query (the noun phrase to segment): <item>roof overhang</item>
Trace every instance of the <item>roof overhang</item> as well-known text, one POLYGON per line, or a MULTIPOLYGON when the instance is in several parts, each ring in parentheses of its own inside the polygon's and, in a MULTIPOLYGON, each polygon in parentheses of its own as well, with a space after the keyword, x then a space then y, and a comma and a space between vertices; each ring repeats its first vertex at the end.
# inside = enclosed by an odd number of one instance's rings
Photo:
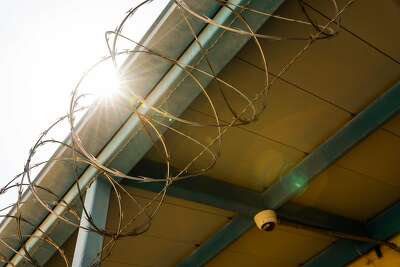
MULTIPOLYGON (((97 106, 90 109, 80 123, 78 127, 78 133, 88 150, 106 164, 123 172, 129 172, 153 145, 140 130, 141 126, 137 116, 133 114, 131 104, 123 99, 116 99, 114 106, 118 106, 118 112, 111 110, 109 106, 97 106)), ((134 88, 135 92, 141 94, 149 103, 158 104, 178 83, 180 88, 179 95, 175 94, 169 101, 175 104, 169 106, 169 112, 180 115, 200 93, 200 89, 185 80, 187 74, 181 69, 166 61, 162 62, 157 58, 138 53, 128 58, 123 70, 141 77, 133 80, 130 88, 134 88)), ((180 15, 176 5, 170 3, 146 35, 142 42, 147 47, 160 53, 179 60, 180 65, 198 65, 204 64, 202 51, 194 39, 191 32, 180 15)), ((213 47, 209 52, 208 57, 217 73, 222 69, 247 42, 249 38, 245 36, 239 38, 234 34, 224 31, 217 27, 205 24, 199 20, 192 18, 192 24, 203 47, 213 47)), ((41 235, 37 228, 46 233, 59 245, 63 244, 75 230, 73 226, 68 226, 58 221, 56 216, 50 214, 36 201, 29 191, 23 197, 24 204, 18 210, 26 219, 33 223, 34 227, 22 225, 22 233, 28 235, 41 235)), ((43 185, 58 195, 60 199, 67 200, 70 205, 76 205, 78 201, 76 190, 74 171, 68 163, 49 162, 42 170, 35 180, 38 185, 43 185)), ((199 2, 194 0, 186 0, 187 3, 221 23, 234 25, 238 22, 230 9, 219 7, 214 0, 207 0, 199 2)), ((48 246, 44 246, 37 238, 32 237, 23 241, 27 250, 44 263, 56 252, 48 246)), ((256 9, 273 13, 284 0, 263 1, 246 1, 236 0, 232 3, 252 5, 256 9)), ((81 187, 86 189, 96 174, 96 170, 91 167, 79 169, 79 183, 81 187)), ((266 16, 243 14, 253 30, 257 30, 267 20, 266 16)), ((6 219, 2 224, 0 230, 3 236, 12 236, 17 232, 16 225, 12 219, 6 219)), ((0 247, 0 253, 7 258, 12 258, 12 263, 17 264, 21 262, 22 257, 5 247, 0 247)), ((13 238, 8 241, 11 247, 23 254, 22 244, 17 238, 13 238)), ((67 158, 70 152, 65 147, 60 147, 52 158, 67 158)), ((213 80, 209 77, 199 77, 204 87, 213 80)), ((66 208, 55 206, 53 210, 60 214, 64 212, 66 208)), ((143 113, 150 114, 146 107, 140 107, 143 113)))

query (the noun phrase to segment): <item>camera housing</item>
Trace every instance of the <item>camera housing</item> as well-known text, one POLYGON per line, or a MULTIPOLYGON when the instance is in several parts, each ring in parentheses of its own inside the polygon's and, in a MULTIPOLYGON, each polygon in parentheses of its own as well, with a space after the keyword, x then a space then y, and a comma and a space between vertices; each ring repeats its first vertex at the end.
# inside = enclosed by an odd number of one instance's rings
POLYGON ((278 219, 276 214, 275 211, 271 210, 264 210, 262 211, 261 211, 254 216, 254 220, 257 226, 260 230, 267 231, 272 231, 278 223, 278 219))

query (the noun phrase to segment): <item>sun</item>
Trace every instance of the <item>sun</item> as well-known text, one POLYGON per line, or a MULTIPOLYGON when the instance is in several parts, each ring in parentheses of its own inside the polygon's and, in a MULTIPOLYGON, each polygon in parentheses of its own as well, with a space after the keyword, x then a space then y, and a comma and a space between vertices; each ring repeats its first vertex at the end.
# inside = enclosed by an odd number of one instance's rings
POLYGON ((97 67, 88 75, 86 84, 85 85, 85 92, 93 95, 97 98, 111 98, 117 94, 120 90, 121 82, 118 73, 115 68, 112 64, 105 64, 97 67))

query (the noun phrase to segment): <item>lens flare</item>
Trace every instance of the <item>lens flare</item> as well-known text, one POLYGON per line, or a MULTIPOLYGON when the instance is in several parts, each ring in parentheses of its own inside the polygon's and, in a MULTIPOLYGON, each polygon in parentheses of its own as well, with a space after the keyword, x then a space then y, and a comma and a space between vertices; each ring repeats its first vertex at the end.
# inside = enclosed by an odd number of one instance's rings
POLYGON ((97 98, 111 98, 119 92, 121 84, 120 79, 118 73, 115 69, 110 63, 106 65, 98 66, 91 72, 87 79, 87 81, 84 87, 86 92, 93 95, 97 98))

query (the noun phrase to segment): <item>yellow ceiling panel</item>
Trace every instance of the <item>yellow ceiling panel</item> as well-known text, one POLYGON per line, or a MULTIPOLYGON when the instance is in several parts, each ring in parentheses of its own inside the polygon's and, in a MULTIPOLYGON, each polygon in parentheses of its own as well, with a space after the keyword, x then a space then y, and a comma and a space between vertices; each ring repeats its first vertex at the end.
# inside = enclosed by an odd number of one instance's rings
MULTIPOLYGON (((382 246, 381 249, 383 257, 379 258, 377 256, 375 252, 373 251, 361 257, 350 264, 349 263, 348 267, 395 267, 400 266, 400 253, 389 248, 385 246, 382 246)), ((400 244, 400 236, 398 236, 390 240, 394 243, 398 245, 400 244)))
MULTIPOLYGON (((294 165, 304 157, 304 153, 295 149, 254 134, 239 128, 230 128, 223 137, 221 154, 212 170, 207 173, 207 175, 258 191, 263 190, 289 167, 294 165)), ((170 131, 165 134, 172 161, 175 166, 182 167, 191 161, 198 153, 202 151, 201 147, 188 140, 170 131)), ((183 126, 178 128, 187 134, 208 144, 216 135, 216 131, 215 127, 191 127, 183 126)), ((197 112, 188 110, 183 118, 203 122, 209 120, 209 117, 197 112)), ((205 155, 196 162, 195 166, 198 169, 205 166, 211 161, 209 155, 205 155)), ((156 160, 160 160, 156 149, 152 149, 146 157, 156 160)))
MULTIPOLYGON (((183 199, 169 196, 166 196, 165 201, 164 203, 189 209, 196 210, 202 212, 220 216, 225 217, 229 217, 233 215, 232 212, 225 210, 206 205, 190 201, 184 200, 183 199)), ((132 188, 126 188, 128 191, 136 196, 146 199, 150 199, 150 198, 154 197, 154 193, 149 191, 132 188)), ((192 179, 196 179, 195 177, 192 179)))
MULTIPOLYGON (((201 243, 228 222, 227 216, 234 215, 230 212, 199 204, 174 198, 167 197, 164 204, 155 218, 149 231, 142 236, 126 238, 117 241, 116 247, 112 250, 112 254, 101 266, 173 266, 180 260, 196 248, 196 245, 201 243)), ((115 227, 116 219, 117 210, 115 198, 113 195, 109 210, 108 223, 108 227, 115 227)), ((72 261, 77 232, 62 246, 71 261, 72 261)), ((138 201, 143 203, 151 198, 155 194, 145 191, 133 189, 128 190, 136 196, 138 201)), ((63 260, 58 256, 54 256, 46 266, 63 266, 63 260)), ((125 217, 131 215, 135 210, 135 206, 130 203, 130 205, 125 205, 125 217)), ((108 243, 108 239, 105 239, 104 245, 108 243)), ((126 204, 130 202, 123 202, 126 204)))
MULTIPOLYGON (((356 114, 400 78, 400 69, 398 65, 346 31, 342 31, 336 38, 316 43, 272 88, 268 100, 268 106, 257 122, 242 128, 232 128, 223 137, 221 155, 215 166, 207 175, 260 192, 306 156, 303 152, 310 152, 349 120, 350 116, 347 110, 356 114)), ((380 129, 361 143, 335 165, 320 175, 302 195, 296 198, 294 202, 365 221, 399 198, 400 172, 398 152, 400 148, 400 138, 380 129)), ((112 253, 103 266, 173 266, 227 223, 232 213, 207 206, 167 197, 148 232, 143 235, 119 240, 112 253)), ((281 267, 298 266, 330 245, 335 239, 315 233, 279 225, 273 232, 263 232, 253 228, 211 261, 207 266, 268 266, 281 267)), ((382 18, 376 10, 376 1, 366 0, 357 3, 345 13, 344 22, 350 29, 398 59, 400 55, 398 48, 400 37, 392 37, 396 23, 399 5, 392 0, 378 6, 389 15, 382 18), (362 18, 368 18, 368 28, 362 18)), ((263 86, 263 77, 258 54, 253 42, 249 43, 222 72, 221 77, 251 96, 263 86)), ((272 73, 276 74, 306 43, 305 41, 275 41, 261 40, 272 73)), ((202 148, 170 131, 165 135, 174 165, 181 167, 190 161, 202 148)), ((260 31, 267 34, 291 36, 306 36, 311 30, 297 24, 271 19, 260 31)), ((184 118, 205 123, 210 121, 210 110, 203 98, 199 97, 185 114, 184 118)), ((177 125, 178 129, 207 143, 217 135, 216 127, 192 127, 177 125)), ((288 0, 277 13, 285 16, 304 19, 297 2, 288 0)), ((222 102, 214 82, 208 89, 214 100, 222 118, 228 122, 231 116, 222 102)), ((113 197, 109 211, 108 226, 115 227, 117 211, 116 201, 113 197)), ((384 126, 396 134, 400 133, 400 121, 398 116, 384 126)), ((141 203, 148 201, 154 194, 138 190, 131 190, 141 203)), ((133 215, 137 209, 133 203, 124 201, 125 216, 133 215)), ((226 89, 234 107, 241 107, 245 102, 226 89)), ((206 166, 211 158, 205 154, 193 166, 199 168, 206 166)), ((66 243, 67 253, 73 251, 76 236, 66 243)), ((350 266, 355 267, 368 266, 364 257, 350 266)), ((152 159, 161 160, 153 147, 147 157, 152 159)), ((384 250, 385 257, 394 257, 392 262, 400 261, 391 251, 384 250)), ((53 258, 48 266, 59 266, 60 258, 53 258)), ((309 11, 321 23, 327 21, 315 12, 309 11)), ((394 266, 381 263, 374 259, 376 266, 394 266)), ((319 1, 312 1, 312 5, 319 5, 319 1)))
MULTIPOLYGON (((139 266, 167 267, 174 266, 186 255, 196 248, 194 245, 186 243, 173 242, 169 240, 143 235, 135 237, 122 239, 117 242, 111 254, 107 259, 111 262, 117 262, 121 264, 135 264, 139 266)), ((109 267, 111 263, 107 263, 109 267)))
POLYGON ((209 266, 228 266, 214 263, 222 262, 228 262, 230 254, 243 255, 248 255, 244 258, 249 258, 254 257, 254 261, 261 263, 257 266, 268 266, 268 263, 277 265, 269 265, 271 266, 297 266, 305 261, 312 256, 321 251, 331 244, 335 239, 308 231, 280 225, 273 232, 263 232, 254 227, 231 245, 211 262, 209 266))
MULTIPOLYGON (((289 262, 284 262, 273 259, 266 260, 263 258, 256 255, 246 253, 234 252, 228 250, 224 250, 223 252, 209 262, 206 266, 209 267, 265 267, 263 266, 270 267, 297 267, 289 262)), ((264 245, 265 249, 267 250, 267 244, 264 245)))
POLYGON ((399 188, 395 188, 379 181, 340 167, 334 165, 317 177, 305 191, 304 193, 292 200, 296 203, 314 207, 340 215, 360 220, 364 220, 369 219, 394 202, 399 198, 399 188))
MULTIPOLYGON (((245 126, 246 128, 259 134, 296 148, 305 152, 311 152, 316 146, 322 142, 348 121, 351 117, 348 113, 318 98, 307 92, 285 82, 281 80, 277 80, 276 84, 272 87, 267 100, 267 108, 259 117, 257 121, 245 126)), ((238 59, 233 59, 230 63, 223 71, 220 76, 224 81, 228 82, 250 97, 254 97, 258 92, 264 88, 264 72, 261 70, 245 62, 238 59)), ((218 84, 215 82, 209 86, 208 91, 222 119, 226 121, 230 121, 232 116, 218 89, 218 84)), ((236 110, 240 110, 245 106, 245 102, 238 95, 228 88, 223 87, 224 92, 236 110)), ((198 110, 212 115, 209 104, 204 95, 201 95, 191 106, 192 109, 198 110)))
MULTIPOLYGON (((69 238, 61 247, 70 262, 69 262, 71 265, 72 261, 77 237, 78 231, 74 231, 76 232, 69 237, 69 238)), ((48 267, 54 267, 65 266, 65 262, 63 258, 56 253, 51 258, 46 264, 45 266, 48 267)))
MULTIPOLYGON (((168 240, 174 242, 178 242, 190 244, 200 243, 226 224, 230 220, 224 216, 186 207, 183 207, 172 203, 164 202, 156 215, 152 221, 150 229, 142 235, 168 240)), ((116 198, 112 196, 108 217, 108 225, 109 229, 116 229, 118 221, 118 215, 119 213, 116 198)), ((138 213, 139 209, 133 202, 123 198, 123 206, 125 217, 127 222, 138 213)), ((151 198, 146 198, 135 195, 137 201, 143 206, 151 200, 151 198)), ((146 222, 146 216, 140 216, 132 226, 138 226, 141 224, 146 222)), ((159 202, 154 202, 147 211, 150 211, 157 206, 159 202)))
MULTIPOLYGON (((283 77, 309 91, 353 113, 357 113, 373 100, 396 82, 400 77, 400 66, 344 30, 335 37, 315 43, 290 69, 283 77)), ((276 74, 288 63, 290 59, 298 53, 305 45, 307 41, 275 41, 261 40, 264 51, 268 59, 271 71, 276 74)), ((291 36, 296 37, 309 35, 310 31, 307 26, 271 19, 262 28, 260 32, 265 34, 291 36)), ((286 1, 276 13, 292 18, 299 18, 304 19, 297 1, 286 1)), ((261 67, 258 53, 253 42, 249 42, 243 50, 239 53, 239 57, 261 67)), ((327 21, 315 12, 310 11, 310 15, 321 23, 327 21)))
POLYGON ((148 265, 130 264, 115 261, 107 260, 106 260, 100 265, 103 267, 151 267, 148 265))
POLYGON ((400 115, 397 115, 386 123, 383 127, 384 128, 399 136, 400 136, 400 115))
MULTIPOLYGON (((396 0, 377 1, 371 0, 363 0, 361 1, 356 1, 346 13, 343 22, 343 26, 365 40, 391 56, 400 61, 400 51, 398 48, 400 45, 400 36, 394 33, 398 31, 400 8, 400 2, 396 0)), ((329 17, 333 17, 332 1, 306 0, 310 5, 320 11, 325 15, 329 17)), ((343 7, 349 0, 338 0, 339 7, 343 7)))
POLYGON ((400 186, 400 159, 399 155, 400 147, 400 138, 385 130, 378 130, 356 146, 341 159, 339 160, 337 164, 374 178, 378 179, 385 183, 397 186, 400 186))

